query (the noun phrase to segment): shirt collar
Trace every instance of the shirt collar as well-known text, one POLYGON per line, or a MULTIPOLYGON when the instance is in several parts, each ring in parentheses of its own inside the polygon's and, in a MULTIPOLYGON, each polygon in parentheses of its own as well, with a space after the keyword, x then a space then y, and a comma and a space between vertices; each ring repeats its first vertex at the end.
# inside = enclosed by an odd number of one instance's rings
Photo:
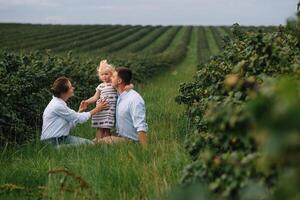
POLYGON ((65 105, 67 105, 65 101, 63 99, 53 96, 53 100, 54 100, 65 105))
POLYGON ((127 90, 123 91, 122 93, 119 93, 119 97, 127 96, 125 95, 131 91, 125 91, 127 90))

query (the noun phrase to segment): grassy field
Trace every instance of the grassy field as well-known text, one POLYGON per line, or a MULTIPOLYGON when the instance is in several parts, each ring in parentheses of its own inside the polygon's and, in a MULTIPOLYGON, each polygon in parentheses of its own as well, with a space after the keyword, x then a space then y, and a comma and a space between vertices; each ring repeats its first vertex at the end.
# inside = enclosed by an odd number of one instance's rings
MULTIPOLYGON (((190 131, 187 120, 184 114, 184 108, 175 103, 174 99, 178 94, 179 84, 191 80, 195 74, 198 63, 206 60, 210 55, 219 53, 221 40, 217 34, 230 34, 228 27, 193 27, 190 41, 187 52, 179 63, 136 86, 136 90, 145 98, 147 112, 147 119, 149 126, 149 146, 144 148, 137 144, 122 144, 111 146, 105 145, 72 147, 57 149, 43 146, 39 142, 40 133, 37 127, 36 142, 19 146, 14 149, 3 147, 0 152, 0 199, 29 199, 36 198, 40 195, 45 198, 60 199, 157 199, 166 198, 169 191, 178 184, 183 167, 191 161, 184 149, 183 144, 186 133, 190 131), (60 169, 64 169, 70 174, 66 177, 60 169), (54 170, 52 174, 48 174, 48 170, 54 170)), ((70 26, 10 25, 2 25, 0 27, 0 46, 15 51, 45 50, 49 48, 56 53, 65 53, 70 50, 74 50, 78 55, 83 54, 87 57, 107 52, 116 54, 130 52, 145 54, 154 54, 176 52, 188 27, 174 27, 108 26, 70 26)), ((90 122, 77 127, 71 134, 91 139, 94 138, 95 130, 91 128, 90 122)))
MULTIPOLYGON (((197 57, 197 47, 196 42, 197 38, 196 29, 194 29, 187 56, 182 62, 154 78, 149 80, 143 84, 137 86, 137 90, 141 93, 145 100, 147 108, 147 118, 150 129, 149 133, 150 143, 148 147, 144 148, 135 144, 126 144, 110 146, 103 145, 95 146, 85 146, 73 148, 63 148, 59 150, 43 147, 39 143, 35 144, 25 145, 18 150, 10 151, 4 149, 1 153, 1 160, 0 185, 6 183, 12 183, 16 185, 24 186, 37 191, 39 186, 44 186, 43 191, 55 199, 63 196, 72 199, 76 196, 80 199, 84 196, 88 196, 97 193, 101 199, 146 199, 163 197, 171 187, 177 184, 181 169, 189 160, 182 145, 187 127, 187 123, 183 115, 183 108, 175 103, 174 98, 178 93, 179 84, 184 81, 190 80, 196 71, 197 57), (89 184, 92 194, 84 191, 89 191, 89 188, 78 194, 73 193, 60 192, 60 182, 63 176, 59 174, 48 175, 48 169, 65 168, 74 173, 80 176, 89 184)), ((80 126, 74 130, 73 134, 82 136, 88 138, 93 138, 95 130, 90 127, 89 123, 80 126)), ((14 192, 2 197, 14 199, 26 195, 30 195, 28 191, 20 189, 19 192, 14 192)), ((76 186, 76 182, 70 179, 67 183, 74 187, 76 186)))
MULTIPOLYGON (((0 49, 5 48, 15 51, 50 50, 56 53, 63 53, 71 50, 78 54, 87 53, 90 55, 97 55, 105 53, 115 53, 120 52, 124 53, 133 52, 137 53, 142 52, 151 53, 160 53, 166 50, 176 40, 175 37, 182 34, 184 27, 180 26, 169 26, 165 27, 159 26, 138 26, 98 25, 37 25, 15 24, 0 24, 0 49)), ((213 37, 210 30, 221 29, 225 32, 229 27, 205 27, 208 31, 207 38, 213 37)))

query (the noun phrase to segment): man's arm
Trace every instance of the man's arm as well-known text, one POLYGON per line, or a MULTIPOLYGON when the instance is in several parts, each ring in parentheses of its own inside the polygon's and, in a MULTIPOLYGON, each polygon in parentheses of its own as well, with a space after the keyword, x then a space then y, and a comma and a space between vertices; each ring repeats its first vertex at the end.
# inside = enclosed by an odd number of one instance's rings
POLYGON ((143 145, 147 144, 147 134, 148 126, 146 122, 146 114, 144 101, 140 100, 138 100, 131 104, 131 108, 130 111, 133 122, 133 126, 137 129, 138 138, 140 143, 143 145))

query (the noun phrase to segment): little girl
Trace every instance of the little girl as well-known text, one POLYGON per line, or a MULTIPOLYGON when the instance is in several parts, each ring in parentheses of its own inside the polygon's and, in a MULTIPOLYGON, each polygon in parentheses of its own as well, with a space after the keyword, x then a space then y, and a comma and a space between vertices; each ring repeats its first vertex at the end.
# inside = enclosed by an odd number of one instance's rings
MULTIPOLYGON (((103 111, 98 113, 92 117, 92 127, 97 128, 96 133, 96 138, 92 141, 96 142, 100 139, 104 137, 111 136, 111 128, 114 128, 115 124, 115 115, 117 98, 118 98, 117 90, 112 86, 111 81, 111 77, 114 71, 115 70, 113 66, 107 63, 107 60, 102 60, 97 70, 99 78, 102 83, 97 87, 94 96, 84 101, 87 105, 103 99, 107 101, 109 104, 109 109, 103 111)), ((130 87, 125 88, 127 91, 133 88, 133 85, 128 86, 130 87)))

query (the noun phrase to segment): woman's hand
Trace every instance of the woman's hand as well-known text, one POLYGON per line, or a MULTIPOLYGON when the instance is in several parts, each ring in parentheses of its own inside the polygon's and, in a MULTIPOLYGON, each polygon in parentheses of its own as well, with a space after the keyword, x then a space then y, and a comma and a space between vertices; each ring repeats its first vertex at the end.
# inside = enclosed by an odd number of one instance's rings
POLYGON ((84 100, 82 101, 81 102, 79 107, 79 111, 77 112, 81 112, 87 109, 88 103, 84 100))
POLYGON ((101 99, 103 100, 98 100, 96 104, 96 108, 98 111, 99 112, 103 110, 108 109, 110 107, 109 102, 105 99, 101 99))
POLYGON ((96 107, 92 110, 90 112, 91 116, 92 116, 101 111, 105 109, 108 109, 110 107, 108 102, 104 100, 100 100, 98 101, 97 102, 96 107))

